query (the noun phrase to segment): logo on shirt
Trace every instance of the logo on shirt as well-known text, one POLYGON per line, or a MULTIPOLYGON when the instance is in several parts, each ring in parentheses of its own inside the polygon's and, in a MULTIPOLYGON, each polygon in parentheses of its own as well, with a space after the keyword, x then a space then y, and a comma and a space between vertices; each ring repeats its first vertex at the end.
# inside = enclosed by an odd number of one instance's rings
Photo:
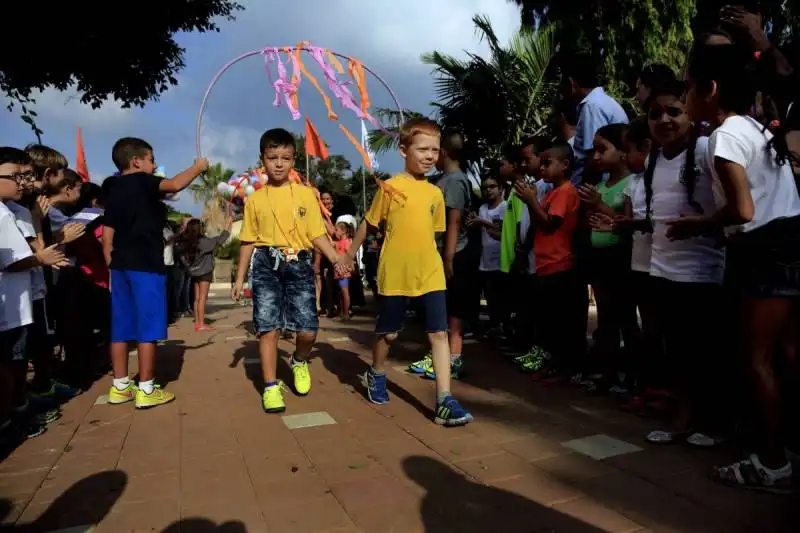
POLYGON ((305 207, 301 206, 300 205, 297 209, 297 216, 302 219, 303 218, 306 216, 307 211, 305 207))

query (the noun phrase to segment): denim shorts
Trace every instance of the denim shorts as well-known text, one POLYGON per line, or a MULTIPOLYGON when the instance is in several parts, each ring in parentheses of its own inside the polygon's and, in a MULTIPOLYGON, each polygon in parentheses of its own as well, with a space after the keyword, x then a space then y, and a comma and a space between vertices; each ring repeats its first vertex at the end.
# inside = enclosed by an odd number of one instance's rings
POLYGON ((432 333, 447 331, 448 327, 446 297, 445 291, 435 291, 412 298, 401 296, 381 296, 375 332, 379 335, 385 335, 391 333, 396 333, 402 330, 407 307, 410 304, 424 313, 425 332, 432 333))
POLYGON ((301 251, 296 261, 287 262, 275 248, 257 248, 251 262, 251 286, 253 301, 253 320, 256 333, 260 335, 276 330, 284 330, 296 332, 316 332, 319 325, 316 305, 315 280, 312 255, 309 251, 301 251))

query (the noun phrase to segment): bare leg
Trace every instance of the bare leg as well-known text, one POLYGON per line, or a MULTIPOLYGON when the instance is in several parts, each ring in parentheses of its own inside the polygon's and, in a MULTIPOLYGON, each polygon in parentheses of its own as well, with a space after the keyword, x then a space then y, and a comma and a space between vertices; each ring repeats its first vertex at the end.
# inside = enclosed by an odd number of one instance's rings
POLYGON ((341 300, 341 315, 343 320, 349 320, 350 316, 350 297, 349 288, 345 287, 340 288, 341 300))
POLYGON ((196 296, 195 305, 196 309, 195 320, 197 325, 201 327, 205 325, 205 312, 208 295, 210 287, 210 282, 204 281, 200 281, 196 283, 196 296))
MULTIPOLYGON (((156 343, 138 343, 139 375, 139 382, 149 381, 154 379, 154 373, 156 350, 156 343)), ((119 376, 120 377, 127 377, 127 372, 119 376)), ((127 353, 126 355, 126 371, 127 369, 127 353)))
POLYGON ((463 321, 459 318, 458 318, 452 316, 448 318, 449 338, 449 349, 448 358, 450 354, 462 355, 463 346, 463 321))
POLYGON ((316 340, 317 333, 304 331, 305 332, 297 332, 295 337, 296 347, 294 356, 296 360, 301 361, 307 360, 316 340))
POLYGON ((391 346, 396 340, 398 335, 397 333, 389 333, 378 337, 373 347, 373 370, 376 372, 384 372, 385 365, 388 357, 391 346))
POLYGON ((263 376, 265 383, 273 383, 277 381, 277 357, 278 359, 277 347, 278 341, 281 335, 281 330, 273 330, 262 335, 259 339, 259 354, 261 361, 263 376))
POLYGON ((202 323, 198 321, 198 308, 200 299, 199 282, 190 282, 192 283, 194 299, 193 304, 193 313, 194 317, 195 325, 202 325, 202 323))
POLYGON ((450 357, 450 347, 447 332, 433 332, 427 334, 430 342, 433 362, 433 366, 436 378, 437 397, 450 392, 451 380, 450 357))
POLYGON ((111 350, 110 348, 113 373, 115 379, 122 379, 128 377, 128 342, 111 342, 111 350))

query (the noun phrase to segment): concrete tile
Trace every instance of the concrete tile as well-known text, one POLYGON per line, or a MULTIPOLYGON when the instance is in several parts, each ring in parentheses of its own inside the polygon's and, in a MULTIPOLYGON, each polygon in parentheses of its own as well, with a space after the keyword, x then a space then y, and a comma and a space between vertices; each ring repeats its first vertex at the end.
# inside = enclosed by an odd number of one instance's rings
POLYGON ((282 419, 287 428, 292 430, 337 424, 336 420, 324 410, 319 412, 304 413, 300 414, 283 416, 282 419))
POLYGON ((604 434, 598 434, 561 443, 564 447, 597 460, 602 460, 631 453, 643 451, 640 447, 604 434))

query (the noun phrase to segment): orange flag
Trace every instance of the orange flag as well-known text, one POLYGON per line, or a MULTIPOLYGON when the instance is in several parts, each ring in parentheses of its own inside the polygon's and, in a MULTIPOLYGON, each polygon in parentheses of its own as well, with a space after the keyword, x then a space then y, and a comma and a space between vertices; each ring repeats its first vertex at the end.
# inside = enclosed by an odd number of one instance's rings
POLYGON ((305 123, 305 149, 307 155, 322 159, 326 159, 329 155, 325 143, 310 120, 306 116, 305 123))
POLYGON ((83 182, 89 182, 90 179, 89 172, 82 140, 81 128, 77 127, 77 150, 75 171, 80 175, 83 182))

